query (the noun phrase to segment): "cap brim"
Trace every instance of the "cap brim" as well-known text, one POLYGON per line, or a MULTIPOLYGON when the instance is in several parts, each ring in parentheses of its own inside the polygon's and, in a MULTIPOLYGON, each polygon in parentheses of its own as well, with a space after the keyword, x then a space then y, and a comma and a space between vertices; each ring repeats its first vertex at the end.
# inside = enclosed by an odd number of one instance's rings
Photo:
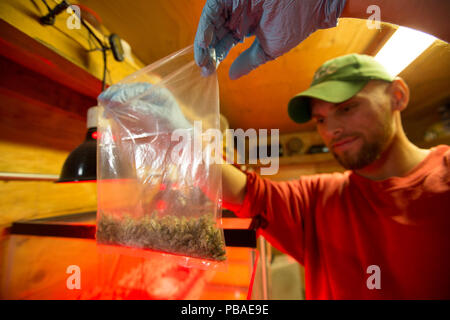
POLYGON ((351 81, 338 81, 336 80, 326 81, 313 86, 297 95, 291 99, 288 105, 288 113, 291 119, 298 123, 304 123, 309 121, 311 117, 310 99, 314 98, 332 103, 340 103, 349 99, 362 90, 369 81, 369 79, 365 80, 351 81))

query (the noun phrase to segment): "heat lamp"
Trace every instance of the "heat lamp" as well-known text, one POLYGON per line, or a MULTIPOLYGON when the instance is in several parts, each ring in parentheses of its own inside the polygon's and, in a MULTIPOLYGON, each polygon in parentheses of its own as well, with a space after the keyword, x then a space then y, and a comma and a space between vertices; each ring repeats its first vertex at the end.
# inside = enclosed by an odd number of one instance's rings
POLYGON ((82 144, 81 144, 69 154, 63 166, 61 174, 59 178, 56 182, 58 183, 79 182, 95 182, 97 179, 97 113, 98 107, 95 106, 88 109, 87 116, 87 131, 85 139, 82 144))

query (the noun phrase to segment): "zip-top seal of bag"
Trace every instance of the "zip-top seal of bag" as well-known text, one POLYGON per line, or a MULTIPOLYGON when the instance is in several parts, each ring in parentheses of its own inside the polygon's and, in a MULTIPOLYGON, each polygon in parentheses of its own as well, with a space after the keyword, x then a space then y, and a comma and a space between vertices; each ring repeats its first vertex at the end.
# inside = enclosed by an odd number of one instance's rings
POLYGON ((189 46, 140 70, 107 89, 98 98, 99 109, 98 170, 97 177, 98 199, 97 230, 96 236, 98 244, 132 248, 136 252, 150 250, 178 256, 184 265, 206 268, 215 267, 226 262, 226 251, 221 219, 221 169, 207 153, 197 152, 194 147, 195 130, 194 123, 200 123, 204 130, 220 130, 218 81, 215 73, 206 77, 194 61, 193 47, 189 46))

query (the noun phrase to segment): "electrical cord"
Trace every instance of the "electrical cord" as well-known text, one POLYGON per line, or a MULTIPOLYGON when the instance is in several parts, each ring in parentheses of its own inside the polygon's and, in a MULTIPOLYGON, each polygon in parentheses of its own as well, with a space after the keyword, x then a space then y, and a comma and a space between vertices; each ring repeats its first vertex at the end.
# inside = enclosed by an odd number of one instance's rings
POLYGON ((46 0, 42 0, 42 1, 45 5, 47 8, 49 12, 52 11, 51 7, 49 6, 46 0))
MULTIPOLYGON (((80 14, 78 17, 82 25, 88 30, 89 34, 93 36, 98 43, 100 45, 103 57, 103 61, 104 69, 103 67, 102 87, 102 91, 104 91, 106 87, 107 62, 107 50, 112 49, 104 44, 97 36, 89 26, 82 18, 80 14)), ((60 13, 67 8, 71 6, 69 2, 65 0, 56 5, 54 9, 51 9, 46 0, 41 0, 45 5, 50 12, 45 16, 40 18, 41 23, 49 25, 53 25, 55 16, 60 13)))
POLYGON ((110 47, 104 45, 102 41, 98 38, 92 30, 80 16, 79 18, 81 23, 88 31, 100 45, 102 49, 103 59, 104 66, 102 84, 102 91, 104 91, 106 86, 106 82, 107 62, 107 56, 106 51, 111 48, 108 48, 110 47))

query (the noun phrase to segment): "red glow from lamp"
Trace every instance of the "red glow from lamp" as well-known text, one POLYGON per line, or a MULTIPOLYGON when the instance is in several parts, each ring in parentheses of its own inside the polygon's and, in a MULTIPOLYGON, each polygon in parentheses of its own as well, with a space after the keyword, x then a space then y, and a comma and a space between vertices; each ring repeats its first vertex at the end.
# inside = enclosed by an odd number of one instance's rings
POLYGON ((159 202, 158 200, 156 207, 158 211, 162 211, 166 209, 167 207, 167 203, 165 201, 161 200, 159 202))

